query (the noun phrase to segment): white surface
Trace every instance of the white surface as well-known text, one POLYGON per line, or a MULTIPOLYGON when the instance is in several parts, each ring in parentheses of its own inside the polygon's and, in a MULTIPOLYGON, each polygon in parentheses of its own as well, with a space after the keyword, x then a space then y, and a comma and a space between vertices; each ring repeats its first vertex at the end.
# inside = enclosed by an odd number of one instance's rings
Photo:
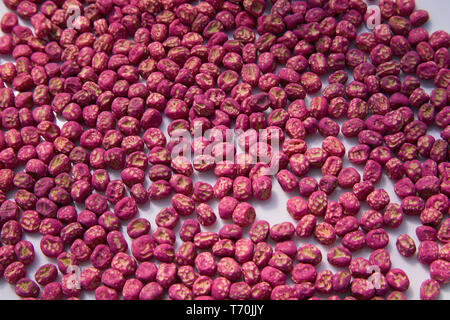
MULTIPOLYGON (((415 234, 415 229, 420 223, 418 217, 405 217, 401 226, 394 230, 389 230, 390 242, 386 249, 391 253, 392 267, 404 269, 412 282, 410 288, 406 293, 407 299, 418 299, 420 284, 429 277, 428 267, 421 264, 417 261, 416 256, 409 258, 402 257, 396 249, 395 244, 397 236, 403 233, 409 234, 415 241, 418 247, 419 242, 415 234)), ((291 197, 299 195, 297 191, 290 194, 284 193, 273 177, 273 189, 272 196, 269 200, 264 202, 252 200, 249 202, 256 208, 257 219, 265 219, 273 225, 285 221, 296 223, 289 215, 286 210, 286 201, 291 197)), ((416 0, 417 8, 426 9, 430 14, 430 21, 424 26, 430 33, 441 29, 450 31, 450 20, 447 16, 450 12, 450 0, 416 0)), ((37 256, 33 264, 27 267, 27 276, 34 279, 34 273, 40 265, 47 263, 56 263, 55 259, 48 259, 41 254, 39 247, 40 234, 32 235, 26 234, 24 238, 33 242, 37 256)), ((157 227, 154 221, 155 216, 161 209, 170 205, 170 200, 153 202, 140 207, 139 216, 147 218, 152 223, 152 231, 157 227)), ((318 266, 318 270, 329 269, 336 273, 339 269, 329 265, 326 259, 326 253, 332 247, 319 245, 313 238, 299 240, 297 236, 293 238, 298 246, 307 243, 312 243, 321 249, 323 257, 322 263, 318 266)), ((400 199, 395 196, 392 182, 385 175, 375 188, 385 188, 391 197, 391 202, 400 203, 400 199)), ((0 284, 0 299, 18 299, 14 292, 14 287, 2 280, 0 284)), ((317 134, 307 138, 308 147, 320 146, 323 138, 317 134)), ((440 299, 450 299, 450 285, 441 286, 440 299)), ((209 231, 218 231, 222 225, 231 221, 223 221, 219 218, 215 225, 202 229, 209 231)), ((348 139, 340 135, 347 151, 357 143, 357 139, 348 139)), ((211 174, 201 174, 201 180, 214 184, 216 178, 211 174)), ((367 258, 372 250, 364 249, 354 253, 354 257, 363 257, 367 258)), ((343 191, 338 188, 329 198, 329 200, 336 200, 343 191)), ((320 179, 320 170, 314 169, 309 172, 315 179, 320 179)), ((428 132, 437 137, 439 136, 439 128, 433 128, 428 132)), ((0 1, 0 14, 6 13, 8 9, 0 1)), ((92 293, 83 293, 80 298, 93 299, 92 293)), ((209 203, 217 214, 217 200, 209 203)), ((362 203, 360 214, 368 208, 366 204, 362 203)), ((115 171, 110 178, 119 178, 119 174, 115 171)), ((346 158, 343 166, 352 166, 346 158)), ((126 224, 124 224, 121 231, 126 235, 126 224)), ((182 220, 174 231, 178 232, 182 223, 182 220)), ((425 84, 424 89, 431 90, 431 86, 425 84)), ((165 128, 168 122, 165 118, 162 128, 165 128)), ((362 175, 362 166, 357 168, 362 175)), ((368 1, 369 6, 377 2, 368 1)), ((341 241, 337 240, 334 245, 339 245, 341 241)), ((145 184, 147 188, 149 184, 148 178, 145 184)), ((357 32, 364 32, 362 27, 357 32)), ((323 79, 325 85, 327 79, 323 79)), ((310 100, 308 96, 307 100, 308 104, 310 100)), ((273 245, 273 241, 268 241, 273 245)))

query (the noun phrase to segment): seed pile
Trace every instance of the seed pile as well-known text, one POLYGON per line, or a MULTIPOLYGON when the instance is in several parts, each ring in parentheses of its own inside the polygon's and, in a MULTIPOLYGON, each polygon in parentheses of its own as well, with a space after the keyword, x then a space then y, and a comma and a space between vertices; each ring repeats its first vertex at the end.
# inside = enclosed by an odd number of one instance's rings
POLYGON ((418 246, 410 235, 401 234, 394 245, 404 258, 416 255, 420 263, 429 266, 430 278, 421 284, 420 299, 436 299, 442 286, 450 281, 450 170, 448 142, 450 138, 450 108, 447 104, 450 87, 449 55, 450 35, 445 31, 428 32, 422 27, 429 19, 428 11, 416 9, 414 0, 379 0, 381 23, 370 32, 359 33, 362 25, 375 17, 364 0, 273 0, 208 0, 195 3, 183 0, 24 0, 2 0, 11 11, 1 17, 0 53, 14 58, 0 66, 0 178, 0 273, 22 299, 75 299, 84 291, 95 291, 95 299, 315 299, 326 293, 332 299, 401 299, 411 283, 405 271, 391 266, 388 229, 400 227, 404 216, 416 216, 418 246), (275 179, 286 193, 293 193, 285 208, 293 220, 273 225, 259 218, 250 202, 269 200, 275 179), (40 250, 55 263, 40 266, 34 275, 27 274, 27 266, 34 262, 35 250, 30 242, 23 239, 24 233, 41 233, 40 250), (172 204, 155 215, 156 228, 139 211, 140 205, 168 198, 172 204), (320 249, 307 241, 312 237, 328 248, 326 260, 341 271, 316 270, 323 257, 320 249), (401 204, 392 203, 388 193, 377 186, 384 173, 393 183, 401 204), (192 178, 211 171, 218 178, 214 186, 192 178), (306 137, 317 134, 324 138, 321 147, 307 148, 306 137), (227 222, 218 233, 205 230, 220 218, 227 222), (224 140, 231 131, 238 135, 237 143, 243 152, 224 140), (338 135, 355 140, 355 146, 346 150, 338 135), (353 257, 354 253, 364 248, 371 248, 370 258, 353 257), (190 149, 194 157, 173 156, 175 150, 190 149), (180 138, 198 131, 211 134, 193 139, 180 138), (440 139, 427 134, 431 126, 440 128, 440 139), (315 168, 323 173, 319 181, 307 175, 315 168), (430 94, 421 87, 423 80, 435 85, 430 94), (18 17, 31 23, 32 29, 19 24, 18 17), (336 202, 328 199, 333 192, 341 192, 336 202), (165 133, 160 128, 166 118, 170 122, 165 133), (112 171, 120 172, 120 179, 109 179, 112 171), (209 204, 218 199, 217 215, 209 204), (270 148, 273 141, 280 143, 280 151, 270 148), (295 237, 307 243, 296 247, 295 237), (353 167, 343 167, 346 156, 353 167), (322 77, 328 76, 328 85, 322 86, 322 77), (74 202, 85 207, 77 213, 74 202), (362 212, 364 201, 371 209, 362 212), (120 230, 126 223, 126 235, 120 230))

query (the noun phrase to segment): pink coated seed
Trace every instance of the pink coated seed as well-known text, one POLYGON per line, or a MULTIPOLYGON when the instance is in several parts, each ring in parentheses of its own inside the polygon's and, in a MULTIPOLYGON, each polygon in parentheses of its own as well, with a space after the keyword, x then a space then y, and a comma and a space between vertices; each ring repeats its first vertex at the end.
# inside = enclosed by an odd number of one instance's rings
MULTIPOLYGON (((1 20, 0 52, 16 59, 1 66, 0 115, 3 132, 0 136, 0 206, 1 242, 0 269, 21 298, 37 298, 40 289, 25 276, 24 268, 36 258, 33 246, 23 238, 22 232, 41 232, 41 253, 55 259, 63 276, 60 283, 55 282, 57 267, 44 267, 35 275, 44 299, 76 298, 82 291, 72 288, 69 267, 90 259, 93 266, 83 269, 80 276, 82 290, 95 290, 96 299, 149 299, 316 299, 315 294, 350 291, 349 299, 378 299, 392 289, 387 299, 403 299, 410 280, 402 270, 392 268, 386 247, 390 241, 385 228, 398 228, 406 215, 417 215, 422 225, 416 229, 419 262, 430 265, 430 278, 421 284, 421 299, 436 299, 440 284, 449 282, 446 244, 449 239, 448 198, 450 192, 447 166, 449 117, 447 107, 449 33, 442 30, 429 34, 422 26, 430 19, 427 11, 415 8, 414 0, 382 0, 379 4, 381 17, 386 20, 370 33, 358 34, 357 28, 369 19, 366 3, 359 0, 309 0, 305 2, 275 1, 267 13, 265 1, 209 1, 196 4, 159 3, 147 5, 105 1, 87 6, 73 28, 62 29, 66 4, 47 2, 41 4, 8 0, 5 5, 18 13, 6 13, 1 20), (285 210, 297 223, 280 221, 273 225, 258 219, 251 198, 264 202, 272 196, 272 174, 285 192, 299 191, 300 197, 290 197, 285 210), (313 266, 323 260, 319 249, 310 244, 295 248, 294 233, 302 239, 313 235, 321 245, 332 245, 339 236, 343 245, 328 249, 327 260, 336 267, 349 267, 350 272, 316 271, 313 266), (260 131, 249 136, 249 141, 237 141, 245 153, 236 155, 233 145, 220 139, 229 136, 225 129, 233 125, 237 129, 260 131), (170 197, 171 204, 155 216, 156 229, 152 232, 149 220, 138 216, 141 207, 170 197), (351 165, 363 165, 360 171, 344 166, 345 146, 336 138, 341 130, 345 138, 358 137, 358 144, 347 151, 351 165), (218 219, 209 203, 215 196, 219 201, 218 212, 220 219, 233 219, 216 233, 208 230, 218 219), (392 196, 375 185, 383 179, 384 170, 402 204, 391 203, 392 196), (382 288, 374 288, 367 270, 368 264, 379 266, 382 273, 382 288), (178 134, 195 134, 198 128, 202 133, 213 128, 211 137, 185 144, 178 134), (191 180, 195 169, 198 173, 213 171, 218 179, 215 184, 191 180), (321 76, 333 71, 322 97, 314 97, 307 106, 305 94, 315 94, 322 89, 321 76), (369 259, 352 258, 351 252, 367 246, 374 250, 369 259), (321 147, 307 147, 308 137, 316 132, 325 137, 321 147), (131 240, 131 255, 126 254, 128 244, 120 228, 120 221, 128 221, 127 233, 131 240), (192 159, 174 152, 190 150, 212 153, 192 159), (433 123, 442 128, 440 140, 426 134, 433 123), (165 114, 171 121, 167 130, 170 142, 159 128, 165 114), (420 80, 432 80, 436 88, 429 93, 422 88, 420 80), (121 179, 111 181, 107 170, 121 170, 121 179), (31 21, 32 28, 18 26, 17 16, 31 21), (337 188, 350 189, 330 201, 337 188), (62 116, 67 122, 58 127, 54 114, 62 116), (322 178, 306 176, 320 167, 322 178), (345 66, 353 71, 354 81, 349 83, 345 66), (83 211, 74 209, 71 201, 86 205, 83 211), (356 218, 364 201, 371 207, 356 218), (194 219, 185 219, 178 230, 179 219, 196 213, 194 219), (281 152, 273 150, 273 141, 281 144, 281 152), (289 272, 296 285, 286 284, 289 272), (248 226, 250 239, 241 239, 248 226), (184 243, 175 247, 176 234, 184 243), (146 169, 152 183, 146 186, 146 169), (159 268, 147 260, 158 259, 159 268), (338 126, 343 115, 350 119, 338 126), (14 172, 22 164, 25 172, 14 172), (263 92, 251 94, 256 86, 263 92), (418 120, 410 108, 417 108, 418 120), (300 261, 294 267, 292 257, 300 261), (14 200, 7 199, 13 190, 14 200)), ((411 237, 403 234, 396 239, 397 250, 407 258, 417 250, 411 237)))

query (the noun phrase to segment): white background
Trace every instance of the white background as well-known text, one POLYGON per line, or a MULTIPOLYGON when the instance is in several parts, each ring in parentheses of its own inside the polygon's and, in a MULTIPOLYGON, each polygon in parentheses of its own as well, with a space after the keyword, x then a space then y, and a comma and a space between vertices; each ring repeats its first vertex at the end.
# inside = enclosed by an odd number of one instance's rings
MULTIPOLYGON (((415 241, 418 248, 419 242, 415 234, 415 229, 420 223, 418 217, 405 217, 401 226, 394 230, 389 230, 390 241, 386 249, 391 253, 392 268, 400 268, 406 271, 411 283, 410 288, 405 294, 408 299, 418 299, 420 284, 429 277, 429 268, 419 263, 416 259, 416 255, 410 258, 403 258, 396 249, 395 244, 397 236, 403 233, 409 234, 415 241)), ((285 221, 294 222, 286 211, 286 201, 291 197, 299 195, 297 191, 290 194, 284 193, 274 178, 272 196, 268 201, 260 202, 253 200, 249 202, 255 207, 258 219, 268 220, 272 225, 285 221)), ((424 27, 430 32, 443 29, 450 32, 450 0, 416 0, 417 8, 429 10, 430 20, 424 27)), ((46 263, 56 263, 55 259, 48 259, 40 253, 39 245, 40 235, 25 234, 24 238, 33 242, 37 256, 33 264, 27 267, 27 277, 34 279, 34 273, 38 267, 46 263)), ((170 205, 169 199, 150 203, 140 207, 139 216, 147 218, 152 223, 152 231, 157 227, 154 221, 155 216, 161 209, 170 205)), ((307 243, 312 243, 321 249, 323 258, 322 262, 317 268, 318 270, 329 269, 336 273, 339 269, 329 265, 326 259, 326 253, 332 247, 319 245, 313 238, 299 240, 296 236, 295 240, 297 246, 307 243)), ((18 299, 14 292, 14 287, 3 280, 0 283, 0 299, 18 299)), ((375 188, 385 188, 391 197, 391 202, 400 203, 400 199, 395 196, 393 185, 385 175, 375 188)), ((307 138, 308 147, 320 146, 323 138, 317 135, 307 138)), ((219 217, 217 222, 211 227, 204 228, 205 231, 218 231, 224 223, 230 223, 230 221, 222 221, 219 217)), ((450 299, 450 285, 441 286, 441 293, 439 299, 450 299)), ((354 253, 353 257, 361 257, 368 258, 372 250, 364 249, 354 253)), ((339 135, 348 150, 357 143, 356 139, 347 139, 339 135)), ((201 180, 214 184, 215 176, 202 174, 201 180)), ((338 188, 329 198, 329 200, 336 200, 343 191, 338 188)), ((317 168, 310 171, 310 176, 320 179, 320 172, 317 168)), ((439 136, 439 128, 431 128, 429 133, 437 137, 439 136)), ((83 293, 79 298, 92 299, 93 293, 83 293)), ((0 15, 8 11, 0 1, 0 15)), ((217 201, 211 201, 210 204, 217 214, 217 201)), ((425 89, 430 90, 434 87, 428 83, 423 85, 425 89)), ((111 173, 111 180, 120 177, 118 173, 111 173)), ((126 223, 121 230, 129 241, 126 233, 126 223)), ((362 204, 361 212, 368 209, 367 204, 362 204)), ((352 166, 346 158, 343 166, 352 166)), ((169 122, 165 119, 162 128, 166 127, 169 122)), ((369 5, 376 4, 378 1, 368 1, 369 5)), ((178 232, 182 222, 173 231, 178 232)), ((357 32, 365 32, 362 26, 357 32)), ((339 245, 341 241, 337 240, 334 245, 339 245)), ((357 168, 362 174, 362 166, 357 168)), ((6 57, 0 57, 4 63, 6 57)), ((145 185, 148 187, 148 177, 145 185)), ((324 78, 324 87, 327 80, 324 78)), ((310 100, 308 96, 307 100, 308 104, 310 100)), ((13 197, 13 193, 7 196, 13 197)), ((82 268, 88 265, 82 264, 82 268)), ((76 206, 81 210, 81 206, 76 206)), ((273 245, 275 243, 268 241, 273 245)))

